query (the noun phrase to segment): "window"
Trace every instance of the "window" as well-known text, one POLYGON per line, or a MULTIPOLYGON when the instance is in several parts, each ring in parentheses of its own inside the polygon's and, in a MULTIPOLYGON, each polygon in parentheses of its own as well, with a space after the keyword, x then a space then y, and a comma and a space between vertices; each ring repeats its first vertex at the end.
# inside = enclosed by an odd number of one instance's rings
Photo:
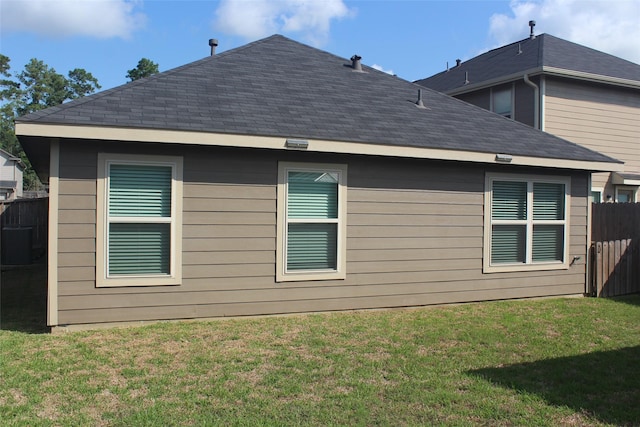
POLYGON ((182 194, 182 159, 178 157, 121 155, 100 153, 99 158, 97 221, 98 225, 97 252, 97 286, 137 286, 181 284, 181 228, 182 194))
POLYGON ((505 89, 492 89, 491 104, 491 111, 504 116, 508 118, 512 118, 513 114, 512 109, 512 91, 510 87, 505 89))
POLYGON ((276 281, 313 280, 344 279, 346 275, 346 165, 292 163, 280 162, 279 167, 278 198, 278 232, 276 272, 276 281))
POLYGON ((635 191, 633 187, 626 187, 616 186, 616 201, 620 203, 630 203, 635 202, 635 191))
POLYGON ((484 272, 567 268, 568 248, 567 242, 568 228, 569 179, 561 178, 531 177, 519 177, 495 174, 487 177, 485 192, 485 245, 484 272))
POLYGON ((602 197, 604 189, 592 189, 591 194, 593 204, 594 203, 602 203, 603 201, 602 197))

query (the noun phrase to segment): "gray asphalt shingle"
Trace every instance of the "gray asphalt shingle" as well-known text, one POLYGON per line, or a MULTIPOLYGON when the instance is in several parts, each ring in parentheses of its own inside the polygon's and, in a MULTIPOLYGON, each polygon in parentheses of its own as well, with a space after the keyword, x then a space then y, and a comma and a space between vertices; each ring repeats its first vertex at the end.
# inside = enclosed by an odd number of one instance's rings
POLYGON ((587 161, 611 162, 611 158, 442 94, 365 66, 363 72, 354 72, 349 60, 299 43, 279 35, 273 36, 143 79, 19 118, 18 122, 33 123, 176 130, 358 142, 388 145, 471 151, 587 161), (423 90, 424 109, 416 107, 418 88, 423 90))
POLYGON ((640 81, 640 65, 545 33, 532 39, 528 38, 487 52, 464 62, 460 65, 427 78, 415 81, 415 83, 441 92, 448 93, 455 89, 465 86, 465 76, 468 76, 468 84, 472 85, 495 79, 543 67, 552 67, 572 71, 635 81, 640 81))

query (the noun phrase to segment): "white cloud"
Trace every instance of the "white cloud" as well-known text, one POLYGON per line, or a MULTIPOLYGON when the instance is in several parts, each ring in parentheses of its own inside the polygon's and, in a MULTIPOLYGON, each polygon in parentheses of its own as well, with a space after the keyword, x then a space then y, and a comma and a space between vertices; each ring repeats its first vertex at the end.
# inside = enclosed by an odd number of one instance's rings
POLYGON ((316 46, 324 44, 328 38, 331 21, 351 16, 354 12, 347 8, 342 0, 221 0, 214 23, 216 30, 250 39, 256 39, 276 33, 300 33, 305 40, 316 46))
POLYGON ((373 64, 371 67, 377 70, 391 75, 395 75, 393 71, 394 70, 386 70, 381 66, 377 64, 373 64))
POLYGON ((61 37, 79 35, 103 38, 110 38, 114 37, 127 38, 136 30, 145 24, 146 18, 144 14, 135 12, 135 8, 142 2, 123 0, 0 0, 0 6, 2 10, 0 21, 3 32, 17 31, 22 32, 31 32, 46 36, 61 37))
POLYGON ((529 32, 528 21, 536 20, 535 34, 546 33, 617 56, 640 64, 640 0, 634 0, 512 0, 510 4, 511 15, 499 14, 493 15, 490 20, 490 36, 497 46, 517 41, 528 36, 529 32))

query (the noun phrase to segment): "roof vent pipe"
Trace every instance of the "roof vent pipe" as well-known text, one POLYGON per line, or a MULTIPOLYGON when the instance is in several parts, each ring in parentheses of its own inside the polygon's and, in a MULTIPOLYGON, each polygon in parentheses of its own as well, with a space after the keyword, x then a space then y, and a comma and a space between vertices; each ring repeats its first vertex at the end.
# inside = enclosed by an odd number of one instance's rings
POLYGON ((361 60, 361 57, 356 54, 357 55, 354 55, 350 58, 352 62, 352 67, 354 70, 355 71, 362 71, 362 68, 360 60, 361 60))
POLYGON ((536 22, 535 20, 531 20, 529 21, 530 31, 530 39, 535 39, 534 28, 536 24, 536 22))
POLYGON ((465 74, 465 79, 464 84, 466 85, 470 83, 469 80, 468 71, 466 71, 465 74))
POLYGON ((211 56, 215 56, 215 52, 216 48, 218 45, 218 40, 216 39, 209 39, 209 45, 211 48, 211 56))
POLYGON ((458 67, 460 66, 462 61, 460 59, 456 59, 456 66, 458 67))
POLYGON ((518 43, 518 50, 517 54, 519 55, 523 53, 522 52, 521 43, 518 43))
POLYGON ((416 103, 416 106, 419 108, 427 108, 424 106, 423 99, 423 94, 422 89, 418 89, 418 99, 416 103))

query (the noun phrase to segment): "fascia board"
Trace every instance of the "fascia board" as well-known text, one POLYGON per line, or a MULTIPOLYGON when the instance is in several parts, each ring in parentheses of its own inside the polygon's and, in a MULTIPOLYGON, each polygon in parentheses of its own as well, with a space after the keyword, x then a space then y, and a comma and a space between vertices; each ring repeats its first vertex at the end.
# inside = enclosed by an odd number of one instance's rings
MULTIPOLYGON (((286 147, 286 137, 280 137, 168 130, 135 128, 84 126, 52 124, 16 123, 16 134, 20 136, 116 141, 121 141, 231 147, 269 149, 288 151, 297 150, 286 147)), ((408 146, 395 146, 382 144, 325 140, 309 140, 308 148, 301 151, 329 153, 369 155, 469 162, 502 165, 512 165, 596 171, 623 171, 623 162, 599 162, 512 155, 510 163, 496 162, 496 155, 502 153, 493 153, 408 146)))

